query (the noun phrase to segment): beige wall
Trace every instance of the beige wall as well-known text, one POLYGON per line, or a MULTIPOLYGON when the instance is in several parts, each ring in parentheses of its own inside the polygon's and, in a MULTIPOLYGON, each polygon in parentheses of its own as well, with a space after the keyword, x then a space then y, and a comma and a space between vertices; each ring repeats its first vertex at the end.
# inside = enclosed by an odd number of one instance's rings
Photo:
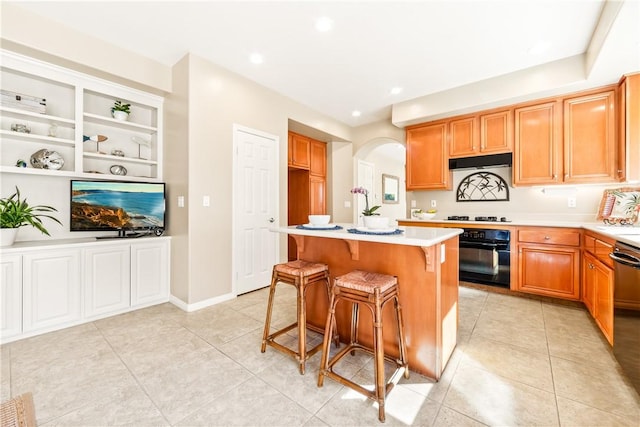
MULTIPOLYGON (((191 304, 231 293, 232 164, 233 123, 276 135, 280 140, 280 212, 280 224, 286 224, 287 194, 286 169, 287 157, 286 148, 288 124, 290 120, 329 136, 328 140, 351 141, 351 128, 294 101, 195 56, 187 55, 171 68, 32 14, 5 2, 2 6, 1 47, 135 88, 166 95, 165 105, 164 172, 168 190, 168 234, 172 236, 172 295, 191 304), (211 208, 202 207, 202 195, 209 195, 212 201, 211 208), (178 195, 185 196, 185 208, 177 208, 178 195)), ((32 196, 30 202, 58 206, 63 227, 54 224, 49 228, 54 238, 77 237, 68 235, 68 178, 52 179, 45 188, 40 179, 28 176, 3 174, 2 194, 10 194, 15 184, 32 196)), ((342 165, 351 161, 350 147, 332 153, 334 164, 342 165)), ((41 234, 21 229, 20 240, 43 239, 41 234)), ((286 239, 282 238, 280 248, 281 260, 286 258, 286 239)))
MULTIPOLYGON (((539 221, 594 221, 604 188, 620 188, 625 184, 564 186, 548 186, 555 189, 577 189, 575 195, 577 204, 575 208, 568 208, 567 203, 568 193, 553 195, 542 193, 542 186, 528 187, 509 187, 510 201, 478 202, 456 202, 456 189, 462 179, 479 170, 459 170, 453 172, 453 186, 452 191, 415 191, 406 193, 408 201, 416 200, 418 208, 430 209, 430 200, 436 200, 438 213, 435 219, 443 219, 450 215, 483 215, 506 216, 510 219, 539 221)), ((494 172, 504 178, 507 183, 511 185, 511 168, 489 168, 485 171, 494 172)))
POLYGON ((189 215, 191 208, 189 204, 189 176, 186 172, 189 167, 189 155, 191 151, 189 145, 189 111, 188 96, 189 86, 188 82, 189 64, 187 58, 183 58, 173 68, 172 74, 173 78, 172 86, 174 90, 166 98, 164 111, 165 115, 164 154, 164 179, 168 183, 167 188, 167 220, 168 226, 167 233, 172 236, 171 269, 171 294, 183 301, 189 301, 190 266, 189 233, 190 222, 189 215), (181 196, 185 198, 185 204, 183 208, 178 207, 178 198, 181 196))
POLYGON ((14 4, 2 1, 0 19, 1 47, 65 67, 140 89, 160 94, 171 91, 171 68, 94 37, 88 36, 57 23, 25 10, 14 4))
MULTIPOLYGON (((281 225, 286 225, 287 195, 287 136, 289 119, 312 126, 324 133, 346 139, 350 138, 351 129, 268 89, 190 53, 173 68, 177 78, 186 80, 187 86, 188 130, 181 130, 186 136, 173 132, 165 138, 168 147, 188 145, 188 166, 167 171, 166 178, 170 189, 175 183, 188 182, 188 254, 189 270, 187 303, 191 304, 232 293, 232 219, 233 125, 237 124, 277 136, 280 142, 280 186, 279 220, 281 225), (206 195, 211 196, 212 207, 202 207, 202 197, 206 195)), ((182 91, 178 90, 167 98, 167 111, 175 111, 174 101, 180 106, 182 102, 182 91)), ((351 149, 332 154, 333 164, 341 164, 351 157, 351 149)), ((282 238, 280 248, 280 259, 286 259, 286 240, 282 238)), ((169 154, 173 148, 167 148, 167 161, 171 162, 169 154)), ((184 254, 179 254, 176 259, 183 263, 184 254)), ((175 205, 174 194, 170 204, 175 205)))

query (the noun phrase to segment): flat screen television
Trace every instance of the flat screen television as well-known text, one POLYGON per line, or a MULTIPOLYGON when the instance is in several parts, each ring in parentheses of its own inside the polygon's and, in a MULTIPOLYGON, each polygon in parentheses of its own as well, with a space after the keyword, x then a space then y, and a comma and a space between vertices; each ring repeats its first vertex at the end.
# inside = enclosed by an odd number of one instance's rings
POLYGON ((142 232, 140 231, 154 232, 159 236, 165 229, 165 183, 153 183, 122 181, 105 181, 71 180, 70 187, 70 231, 119 231, 118 236, 127 238, 126 231, 142 232))

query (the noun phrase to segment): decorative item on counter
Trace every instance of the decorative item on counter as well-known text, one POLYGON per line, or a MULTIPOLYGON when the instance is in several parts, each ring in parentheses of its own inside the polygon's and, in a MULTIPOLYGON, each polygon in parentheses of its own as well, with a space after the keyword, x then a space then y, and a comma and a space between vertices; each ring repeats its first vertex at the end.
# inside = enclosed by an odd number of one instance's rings
POLYGON ((141 137, 140 137, 135 136, 131 137, 132 141, 138 144, 139 150, 138 157, 139 159, 143 159, 141 156, 141 146, 149 147, 151 146, 151 142, 152 141, 141 138, 141 137))
POLYGON ((31 133, 31 131, 30 127, 26 124, 16 123, 12 123, 11 126, 11 130, 15 132, 24 133, 31 133))
POLYGON ((42 223, 42 218, 48 218, 62 225, 59 220, 43 212, 57 212, 56 209, 50 206, 42 205, 30 206, 25 199, 21 200, 21 196, 18 188, 16 186, 16 192, 9 197, 0 199, 0 218, 1 246, 9 246, 14 243, 17 232, 20 227, 30 225, 49 236, 49 233, 42 223))
POLYGON ((18 159, 15 165, 16 167, 25 168, 27 167, 27 163, 22 159, 18 159))
POLYGON ((41 149, 32 154, 30 160, 32 167, 40 169, 58 170, 62 168, 64 164, 64 159, 61 154, 55 151, 51 151, 46 149, 41 149))
POLYGON ((106 141, 109 137, 102 135, 93 135, 91 136, 83 135, 83 142, 90 141, 96 142, 96 151, 97 153, 101 153, 99 147, 99 143, 102 142, 106 141))
POLYGON ((634 225, 638 220, 640 216, 640 187, 625 187, 627 188, 611 189, 604 190, 599 209, 597 219, 602 220, 605 224, 614 225, 634 225))
POLYGON ((57 123, 53 122, 49 127, 48 134, 48 136, 53 137, 57 137, 58 126, 57 123))
POLYGON ((118 149, 115 149, 111 151, 111 155, 119 157, 125 157, 125 155, 123 151, 118 149))
POLYGON ((509 193, 508 186, 504 179, 498 175, 490 172, 477 172, 469 175, 460 182, 456 191, 456 202, 486 201, 509 201, 509 193))
POLYGON ((369 191, 366 188, 362 187, 356 187, 352 189, 351 188, 351 193, 354 194, 363 194, 365 197, 365 208, 362 212, 363 216, 369 216, 380 215, 380 214, 376 212, 374 212, 382 206, 374 206, 370 208, 369 209, 368 196, 369 191))
POLYGON ((127 170, 124 166, 120 165, 112 165, 109 170, 110 170, 110 173, 114 175, 118 175, 122 176, 127 175, 127 170))
POLYGON ((132 105, 119 100, 116 100, 113 107, 111 108, 111 112, 114 119, 124 121, 128 120, 130 112, 130 106, 132 105))
POLYGON ((420 209, 414 209, 416 210, 412 210, 412 216, 416 217, 416 218, 424 220, 433 219, 435 216, 437 211, 435 209, 431 209, 425 212, 420 209))

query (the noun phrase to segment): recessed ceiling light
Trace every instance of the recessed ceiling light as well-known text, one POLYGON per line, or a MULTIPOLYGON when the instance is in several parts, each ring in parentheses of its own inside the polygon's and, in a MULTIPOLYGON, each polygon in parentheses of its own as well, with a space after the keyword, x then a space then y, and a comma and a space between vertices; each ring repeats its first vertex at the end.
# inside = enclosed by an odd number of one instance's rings
POLYGON ((395 95, 396 95, 402 92, 403 89, 400 87, 394 87, 390 90, 390 94, 395 95))
POLYGON ((249 58, 250 62, 251 62, 254 64, 262 64, 264 60, 263 56, 261 54, 257 53, 252 53, 249 58))
POLYGON ((361 116, 361 112, 357 110, 355 110, 352 112, 352 116, 355 117, 359 117, 361 116))
POLYGON ((333 20, 327 17, 321 17, 316 20, 315 25, 316 30, 320 32, 327 32, 331 30, 333 26, 333 20))

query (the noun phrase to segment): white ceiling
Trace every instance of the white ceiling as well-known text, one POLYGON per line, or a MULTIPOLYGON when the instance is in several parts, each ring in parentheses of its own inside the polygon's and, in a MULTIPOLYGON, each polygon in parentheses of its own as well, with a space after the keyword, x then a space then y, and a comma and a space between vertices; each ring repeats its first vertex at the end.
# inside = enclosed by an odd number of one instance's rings
POLYGON ((428 1, 257 1, 81 1, 24 1, 14 3, 31 11, 170 66, 190 52, 257 82, 349 125, 355 126, 390 117, 392 104, 584 53, 587 49, 604 5, 604 0, 432 0, 428 1), (314 27, 316 19, 325 16, 333 20, 333 30, 321 34, 314 27), (249 62, 249 54, 259 51, 265 58, 259 66, 249 62), (541 42, 548 49, 540 54, 529 52, 541 42), (397 86, 404 88, 400 94, 390 95, 390 89, 397 86), (352 117, 352 110, 361 110, 361 117, 352 117))

